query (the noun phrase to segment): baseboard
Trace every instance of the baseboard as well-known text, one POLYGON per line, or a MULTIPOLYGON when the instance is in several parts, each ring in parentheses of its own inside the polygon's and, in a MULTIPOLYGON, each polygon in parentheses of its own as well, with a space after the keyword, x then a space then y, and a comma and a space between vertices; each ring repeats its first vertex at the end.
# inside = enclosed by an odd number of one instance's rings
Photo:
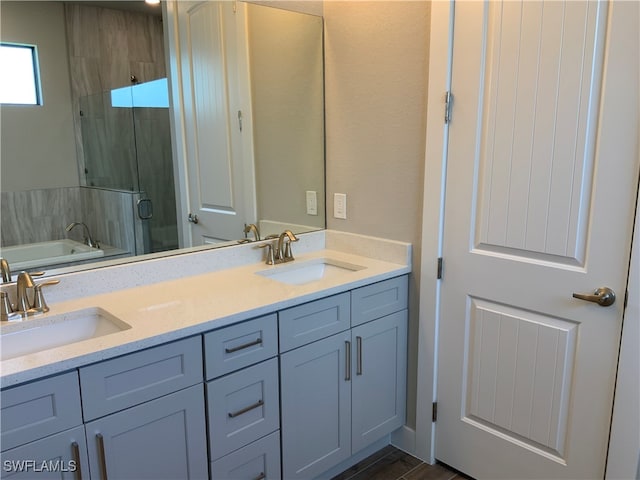
POLYGON ((376 442, 353 455, 348 459, 320 475, 316 480, 325 479, 330 479, 348 469, 384 447, 390 444, 390 439, 389 435, 386 435, 376 442))
POLYGON ((405 452, 417 457, 416 450, 416 431, 413 429, 405 425, 391 433, 391 444, 397 448, 405 452))

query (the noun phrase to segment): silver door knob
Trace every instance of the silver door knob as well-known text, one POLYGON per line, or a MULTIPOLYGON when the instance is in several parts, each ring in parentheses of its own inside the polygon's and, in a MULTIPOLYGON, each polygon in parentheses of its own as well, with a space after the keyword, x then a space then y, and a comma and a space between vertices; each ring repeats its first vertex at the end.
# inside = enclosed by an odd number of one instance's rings
POLYGON ((602 287, 595 290, 594 294, 585 294, 573 293, 573 297, 579 299, 596 303, 601 306, 606 307, 614 304, 616 297, 614 291, 607 287, 602 287))
POLYGON ((189 222, 194 224, 198 224, 199 220, 197 214, 188 213, 188 220, 189 222))

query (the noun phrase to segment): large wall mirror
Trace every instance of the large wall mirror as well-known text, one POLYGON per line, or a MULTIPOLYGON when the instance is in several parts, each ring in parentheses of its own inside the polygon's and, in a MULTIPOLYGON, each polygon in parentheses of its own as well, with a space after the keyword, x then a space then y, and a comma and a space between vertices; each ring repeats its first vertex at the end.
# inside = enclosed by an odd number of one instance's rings
POLYGON ((245 2, 168 2, 153 12, 142 1, 100 2, 13 1, 0 3, 2 45, 33 47, 41 93, 41 106, 1 104, 1 256, 7 259, 12 271, 40 269, 52 274, 159 255, 178 253, 194 247, 225 246, 256 239, 255 225, 263 238, 288 228, 297 233, 325 228, 323 46, 323 24, 319 16, 245 2))

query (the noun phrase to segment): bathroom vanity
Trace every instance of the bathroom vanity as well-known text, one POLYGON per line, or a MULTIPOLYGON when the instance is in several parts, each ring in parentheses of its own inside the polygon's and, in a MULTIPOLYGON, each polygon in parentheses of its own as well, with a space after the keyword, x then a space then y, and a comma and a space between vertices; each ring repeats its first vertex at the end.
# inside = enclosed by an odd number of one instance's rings
MULTIPOLYGON (((26 468, 29 475, 44 468, 64 472, 62 478, 317 478, 358 461, 367 449, 388 442, 389 434, 405 423, 408 274, 410 270, 410 245, 327 231, 302 236, 296 260, 285 265, 265 266, 254 244, 196 253, 192 264, 184 257, 184 270, 195 274, 163 282, 177 257, 120 266, 104 272, 104 286, 93 285, 88 295, 77 296, 61 290, 50 299, 51 311, 40 319, 61 322, 78 311, 107 312, 130 328, 2 361, 2 467, 5 478, 26 468), (151 280, 135 287, 115 290, 109 281, 138 282, 143 271, 151 280), (209 273, 196 273, 202 267, 209 273)), ((94 271, 59 277, 62 283, 83 280, 72 275, 94 276, 94 271)), ((0 339, 10 342, 12 330, 3 324, 0 339)))

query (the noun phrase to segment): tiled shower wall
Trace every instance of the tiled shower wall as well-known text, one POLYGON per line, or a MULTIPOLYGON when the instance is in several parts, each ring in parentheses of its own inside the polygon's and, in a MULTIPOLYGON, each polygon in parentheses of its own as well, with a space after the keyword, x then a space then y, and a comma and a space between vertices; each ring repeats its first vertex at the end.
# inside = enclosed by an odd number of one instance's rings
MULTIPOLYGON (((65 3, 65 15, 76 143, 81 185, 120 190, 140 191, 153 202, 153 219, 144 222, 145 248, 138 245, 139 253, 160 251, 178 248, 178 242, 170 124, 168 108, 112 108, 110 90, 132 85, 132 75, 136 79, 134 83, 142 83, 166 77, 162 16, 75 3, 65 3)), ((105 235, 112 231, 105 222, 105 235)))
MULTIPOLYGON (((80 98, 131 85, 131 75, 135 75, 138 83, 166 77, 162 22, 162 17, 74 3, 65 2, 65 14, 75 133, 77 153, 82 181, 84 181, 84 150, 82 138, 80 110, 80 98)), ((120 132, 111 132, 111 135, 123 135, 128 139, 133 133, 132 124, 125 122, 120 132)))
POLYGON ((135 193, 80 187, 70 187, 14 192, 2 192, 0 199, 0 216, 2 223, 0 245, 5 246, 17 245, 69 238, 81 241, 83 237, 82 230, 77 228, 68 233, 64 229, 72 222, 84 222, 88 227, 93 238, 105 244, 133 253, 142 253, 142 223, 136 215, 136 205, 139 195, 135 193))

